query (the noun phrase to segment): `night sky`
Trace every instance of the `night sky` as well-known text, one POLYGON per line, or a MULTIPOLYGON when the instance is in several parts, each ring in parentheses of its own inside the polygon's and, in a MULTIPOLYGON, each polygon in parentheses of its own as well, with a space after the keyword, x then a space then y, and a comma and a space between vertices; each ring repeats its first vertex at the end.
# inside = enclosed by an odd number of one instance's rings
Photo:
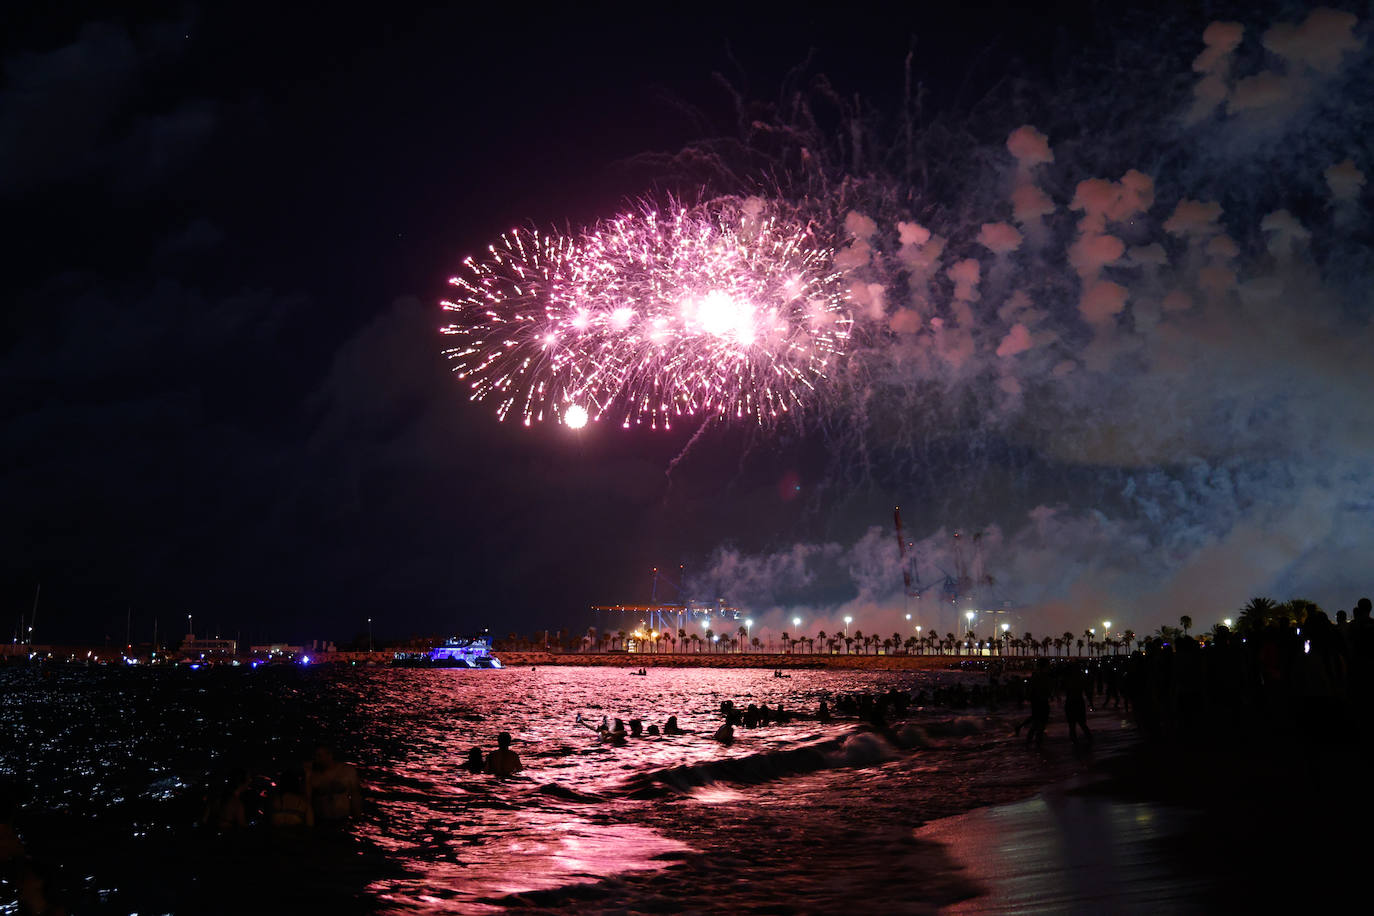
MULTIPOLYGON (((1302 307, 1330 299, 1314 326, 1351 347, 1336 380, 1313 386, 1342 405, 1326 413, 1278 381, 1325 358, 1245 377, 1180 426, 1192 431, 1150 442, 1100 430, 1099 412, 1153 414, 1160 359, 1117 350, 1102 358, 1089 331, 1056 333, 1076 365, 1121 384, 1096 400, 1056 395, 1056 411, 1018 407, 987 428, 951 406, 922 419, 834 416, 805 433, 717 425, 669 472, 697 425, 662 430, 501 425, 488 405, 470 403, 442 355, 440 300, 459 264, 513 225, 574 228, 613 214, 638 195, 691 191, 695 179, 654 158, 739 128, 717 72, 758 105, 776 101, 788 71, 798 66, 879 112, 900 105, 904 58, 911 47, 928 119, 966 170, 967 206, 925 188, 915 216, 936 227, 1011 217, 969 214, 1009 186, 1006 135, 1027 122, 1048 133, 1064 173, 1045 181, 1073 236, 1075 181, 1140 167, 1158 182, 1151 224, 1164 225, 1179 199, 1223 199, 1226 216, 1254 224, 1282 204, 1308 227, 1345 212, 1322 196, 1321 170, 1347 157, 1366 174, 1374 164, 1357 123, 1303 134, 1298 115, 1245 144, 1248 167, 1222 137, 1254 108, 1203 125, 1188 112, 1208 21, 1244 14, 1253 48, 1269 22, 1302 20, 1303 7, 1157 15, 1086 3, 1057 5, 1036 16, 991 5, 920 4, 820 14, 802 6, 731 13, 663 4, 545 11, 497 4, 435 12, 396 4, 326 18, 265 3, 6 10, 0 17, 0 193, 8 226, 4 277, 1 591, 7 640, 41 581, 37 642, 121 640, 130 616, 136 641, 195 616, 197 629, 250 639, 352 639, 372 616, 379 639, 417 633, 585 628, 589 604, 649 600, 650 568, 686 566, 692 596, 783 614, 805 606, 815 619, 851 606, 886 619, 904 604, 888 522, 893 503, 909 503, 912 532, 937 555, 952 529, 990 530, 1008 600, 1054 608, 1151 593, 1154 607, 1170 607, 1202 568, 1226 568, 1217 601, 1292 588, 1351 605, 1356 595, 1320 587, 1372 543, 1367 443, 1334 434, 1370 419, 1341 392, 1368 381, 1368 297, 1364 215, 1339 225, 1342 244, 1316 258, 1302 307), (1294 416, 1317 416, 1321 456, 1293 449, 1294 416), (1194 512, 1211 517, 1218 487, 1235 514, 1179 532, 1169 520, 1194 512), (1269 566, 1237 569, 1207 555, 1273 550, 1269 566), (1236 541, 1243 532, 1275 528, 1259 506, 1293 505, 1272 539, 1236 541), (1245 414, 1244 430, 1219 444, 1200 431, 1245 414), (1119 555, 1155 551, 1163 566, 1122 571, 1119 555), (1024 540, 1047 525, 1055 511, 1064 549, 1024 540), (1158 144, 1143 135, 1164 121, 1188 125, 1158 144), (1121 108, 1109 105, 1109 79, 1120 80, 1121 108), (1247 168, 1270 179, 1238 190, 1247 168)), ((1364 21, 1358 39, 1307 98, 1341 99, 1369 59, 1364 21)), ((1017 269, 1089 281, 1066 244, 1017 269)), ((1287 265, 1254 234, 1228 225, 1244 256, 1287 265)), ((900 338, 896 285, 888 284, 887 334, 900 338)), ((1138 276, 1131 287, 1133 334, 1147 294, 1138 276)), ((985 258, 982 277, 990 317, 996 270, 985 258)), ((1051 385, 1064 377, 1062 353, 1040 373, 1051 385)), ((1341 199, 1368 213, 1365 184, 1341 199)), ((1201 317, 1181 336, 1212 341, 1201 317)), ((1169 247, 1178 270, 1205 270, 1169 247)), ((1264 66, 1257 49, 1236 66, 1264 66)))

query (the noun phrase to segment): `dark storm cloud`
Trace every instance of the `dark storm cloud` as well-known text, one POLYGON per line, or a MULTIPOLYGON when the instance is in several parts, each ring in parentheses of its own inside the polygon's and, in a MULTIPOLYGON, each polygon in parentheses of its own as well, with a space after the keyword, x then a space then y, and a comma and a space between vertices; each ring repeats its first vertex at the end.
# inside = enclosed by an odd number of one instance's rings
POLYGON ((214 129, 217 120, 212 106, 202 101, 185 101, 161 111, 138 111, 135 105, 151 66, 175 49, 179 37, 170 30, 150 30, 137 37, 121 25, 94 22, 84 27, 72 42, 48 51, 20 51, 3 62, 4 85, 0 93, 0 195, 12 197, 35 194, 54 184, 89 178, 113 178, 116 188, 132 191, 160 181, 186 154, 200 146, 214 129))

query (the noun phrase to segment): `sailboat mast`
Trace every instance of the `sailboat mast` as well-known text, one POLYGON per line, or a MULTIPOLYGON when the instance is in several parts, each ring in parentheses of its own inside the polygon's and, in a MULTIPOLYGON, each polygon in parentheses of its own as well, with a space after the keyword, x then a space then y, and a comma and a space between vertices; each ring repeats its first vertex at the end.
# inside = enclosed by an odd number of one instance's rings
POLYGON ((21 638, 27 636, 27 643, 31 646, 33 642, 33 631, 36 618, 36 611, 39 603, 39 599, 41 592, 41 581, 36 586, 35 596, 32 607, 27 634, 21 634, 21 638))

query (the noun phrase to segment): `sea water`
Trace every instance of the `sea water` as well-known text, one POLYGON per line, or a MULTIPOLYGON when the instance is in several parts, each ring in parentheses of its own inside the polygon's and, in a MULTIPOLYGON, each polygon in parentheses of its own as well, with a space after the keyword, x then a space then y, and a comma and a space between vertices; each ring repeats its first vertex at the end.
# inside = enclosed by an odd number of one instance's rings
POLYGON ((1098 737, 1096 751, 1072 749, 1062 740, 1036 753, 1009 736, 1026 710, 917 708, 884 733, 848 719, 738 729, 731 747, 713 742, 721 702, 768 704, 811 716, 821 700, 986 677, 972 673, 802 670, 780 679, 769 669, 649 668, 642 678, 625 669, 545 666, 536 669, 218 668, 198 671, 106 668, 0 669, 5 736, 0 741, 0 773, 22 796, 20 827, 51 888, 74 912, 496 912, 512 909, 665 912, 922 912, 979 894, 943 846, 918 836, 920 825, 979 806, 1024 798, 1050 781, 1073 774, 1127 738, 1118 730, 1098 737), (365 815, 347 830, 283 838, 257 828, 222 837, 197 825, 206 797, 235 765, 256 774, 259 791, 282 768, 305 761, 318 741, 360 768, 365 791, 365 815), (461 766, 470 748, 492 749, 501 731, 511 732, 525 770, 509 781, 468 773, 461 766), (688 733, 602 744, 590 727, 607 717, 661 725, 671 714, 688 733))

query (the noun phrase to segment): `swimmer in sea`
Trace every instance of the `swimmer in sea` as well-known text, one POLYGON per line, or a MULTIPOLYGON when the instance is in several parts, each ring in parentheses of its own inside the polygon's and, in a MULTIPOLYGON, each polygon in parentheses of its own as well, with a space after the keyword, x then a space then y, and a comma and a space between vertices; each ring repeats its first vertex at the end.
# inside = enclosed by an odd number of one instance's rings
POLYGON ((509 732, 500 732, 497 739, 498 749, 487 755, 486 764, 486 773, 502 778, 510 776, 519 771, 523 768, 517 754, 510 750, 511 736, 509 732))
POLYGON ((734 737, 734 730, 732 725, 726 721, 713 735, 711 739, 727 746, 733 743, 734 737))
POLYGON ((478 746, 470 749, 466 760, 462 767, 473 774, 482 774, 485 770, 485 763, 481 749, 478 746))
POLYGON ((241 768, 235 768, 229 775, 220 794, 211 798, 207 805, 202 818, 202 823, 219 831, 225 831, 245 827, 247 823, 246 811, 242 797, 250 785, 246 771, 241 768))
POLYGON ((675 715, 668 718, 663 728, 663 734, 668 735, 679 735, 684 733, 678 724, 676 716, 675 715))
POLYGON ((332 750, 329 746, 321 744, 316 747, 309 765, 306 769, 306 794, 310 800, 316 822, 321 824, 341 822, 361 814, 361 793, 358 772, 354 766, 335 760, 332 750))
POLYGON ((281 828, 310 827, 314 826, 314 816, 312 807, 305 793, 303 773, 298 768, 292 767, 283 771, 278 777, 275 788, 268 798, 268 822, 274 829, 281 828))

